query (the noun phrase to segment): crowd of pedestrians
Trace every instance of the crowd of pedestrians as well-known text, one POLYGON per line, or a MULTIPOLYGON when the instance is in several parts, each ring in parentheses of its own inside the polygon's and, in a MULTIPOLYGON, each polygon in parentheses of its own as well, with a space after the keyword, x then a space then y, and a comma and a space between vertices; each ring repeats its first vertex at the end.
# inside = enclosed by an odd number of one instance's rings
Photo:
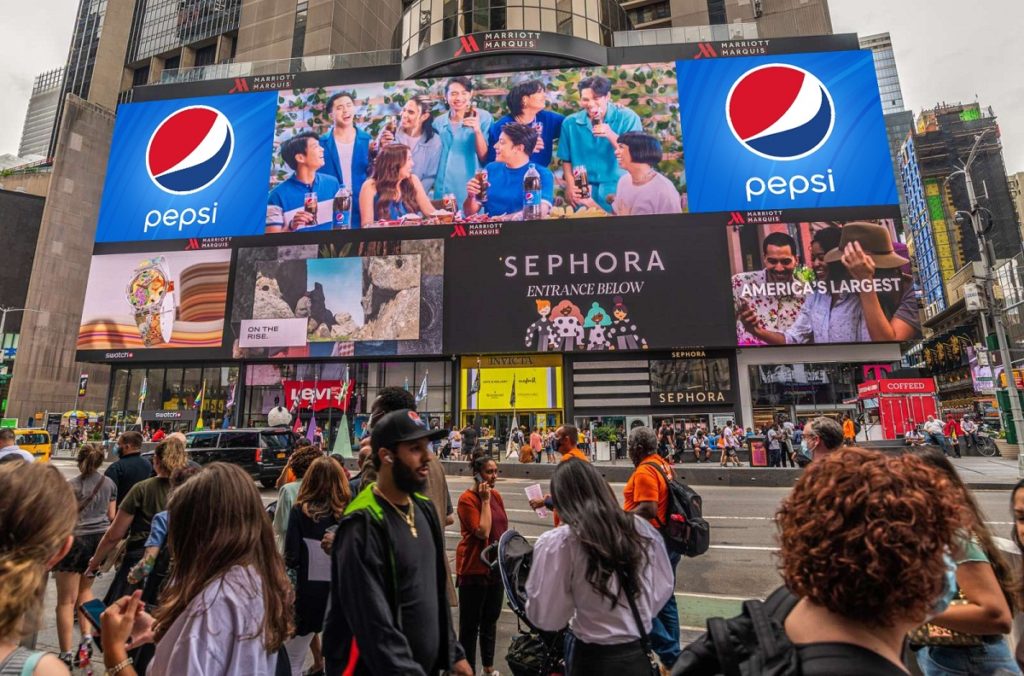
MULTIPOLYGON (((71 667, 99 670, 97 646, 107 674, 293 674, 496 674, 503 668, 496 631, 507 591, 485 555, 511 526, 498 484, 499 462, 482 448, 472 427, 460 432, 460 449, 474 480, 453 504, 431 444, 451 437, 419 417, 410 393, 390 387, 373 402, 369 433, 358 453, 358 472, 351 477, 340 460, 309 444, 295 449, 281 478, 277 503, 266 509, 252 477, 232 464, 190 465, 181 436, 169 435, 145 458, 138 433, 126 432, 117 440, 121 456, 102 473, 103 447, 86 443, 77 451, 78 474, 66 481, 54 467, 10 454, 0 461, 0 674, 63 674, 71 667), (56 580, 58 656, 17 646, 38 625, 48 570, 56 580), (97 570, 112 576, 99 625, 87 611, 97 570), (445 527, 458 517, 459 532, 452 572, 445 551, 445 527)), ((979 507, 942 450, 924 447, 893 456, 849 446, 842 423, 821 416, 802 425, 775 423, 766 430, 770 451, 805 458, 807 467, 776 515, 783 586, 763 604, 746 604, 744 612, 775 634, 773 650, 793 667, 776 674, 904 674, 912 661, 924 675, 1021 673, 1007 637, 1022 599, 1022 576, 1000 551, 979 507)), ((555 468, 547 495, 529 502, 532 508, 551 508, 555 527, 538 537, 524 586, 524 619, 541 632, 564 633, 564 673, 603 676, 728 673, 720 661, 733 658, 751 674, 762 673, 765 645, 744 616, 682 648, 674 589, 682 554, 670 524, 679 515, 680 483, 668 456, 676 441, 666 431, 636 426, 627 436, 627 454, 634 468, 620 502, 580 445, 581 430, 565 424, 553 432, 555 468)), ((1014 543, 1024 543, 1024 481, 1011 493, 1014 543)), ((729 424, 734 439, 744 432, 729 424)))

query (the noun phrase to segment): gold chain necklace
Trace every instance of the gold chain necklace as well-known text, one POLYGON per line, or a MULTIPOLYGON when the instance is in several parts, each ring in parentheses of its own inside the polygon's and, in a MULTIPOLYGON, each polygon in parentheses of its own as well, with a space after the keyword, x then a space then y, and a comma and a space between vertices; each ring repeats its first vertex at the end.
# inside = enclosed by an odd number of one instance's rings
POLYGON ((407 512, 402 511, 375 487, 373 488, 374 493, 381 498, 395 510, 404 520, 410 529, 411 533, 414 538, 418 538, 418 532, 415 523, 415 513, 413 499, 410 498, 409 508, 407 512))

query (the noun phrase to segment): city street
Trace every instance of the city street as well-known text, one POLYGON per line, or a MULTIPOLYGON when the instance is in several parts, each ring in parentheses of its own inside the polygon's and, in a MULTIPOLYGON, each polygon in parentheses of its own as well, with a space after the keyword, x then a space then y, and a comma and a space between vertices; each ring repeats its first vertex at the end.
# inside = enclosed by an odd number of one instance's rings
MULTIPOLYGON (((789 489, 776 488, 697 487, 704 499, 705 515, 711 526, 712 543, 709 551, 699 558, 682 560, 677 571, 676 599, 679 605, 684 642, 697 636, 708 617, 738 614, 742 599, 766 596, 781 582, 775 567, 774 553, 777 549, 772 514, 789 489)), ((518 479, 499 479, 498 487, 507 509, 510 526, 532 541, 552 526, 551 517, 541 520, 529 507, 524 491, 534 481, 518 479)), ((1008 491, 974 491, 994 534, 1008 538, 1012 524, 1008 502, 1008 491)), ((52 580, 47 590, 43 629, 39 636, 40 647, 57 650, 53 611, 55 600, 55 589, 52 580)), ((499 623, 498 642, 499 669, 507 645, 517 631, 515 615, 506 608, 499 623)), ((454 505, 472 482, 466 477, 449 477, 449 487, 454 505)), ((447 553, 454 567, 455 548, 459 540, 458 522, 446 531, 447 553)), ((55 459, 54 463, 69 478, 77 473, 72 461, 55 459)), ((276 490, 260 489, 264 502, 269 503, 276 498, 276 490)), ((102 577, 94 587, 101 595, 107 583, 102 577)), ((623 484, 614 482, 613 487, 621 501, 623 484)))

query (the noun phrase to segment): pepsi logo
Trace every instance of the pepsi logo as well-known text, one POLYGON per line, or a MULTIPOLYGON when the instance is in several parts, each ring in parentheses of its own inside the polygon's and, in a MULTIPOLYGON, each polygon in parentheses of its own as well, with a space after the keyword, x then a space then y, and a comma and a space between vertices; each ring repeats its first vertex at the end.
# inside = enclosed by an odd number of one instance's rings
POLYGON ((833 129, 835 120, 835 108, 830 92, 818 78, 804 69, 789 64, 768 64, 751 69, 739 77, 730 89, 726 102, 726 117, 732 133, 741 144, 755 154, 768 159, 785 161, 801 159, 817 151, 828 139, 833 129))
POLYGON ((179 109, 164 119, 152 134, 146 149, 146 164, 149 175, 154 184, 166 192, 178 195, 189 195, 202 190, 216 181, 222 174, 230 162, 234 144, 234 132, 228 119, 222 112, 207 106, 197 105, 179 109))

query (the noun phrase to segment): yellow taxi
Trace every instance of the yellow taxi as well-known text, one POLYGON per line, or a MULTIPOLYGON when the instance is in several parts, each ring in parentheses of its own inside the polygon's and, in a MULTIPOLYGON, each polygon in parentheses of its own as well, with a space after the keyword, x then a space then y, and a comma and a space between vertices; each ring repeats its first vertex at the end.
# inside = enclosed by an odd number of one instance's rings
POLYGON ((36 461, 47 462, 50 460, 52 446, 49 431, 39 428, 17 428, 14 430, 15 436, 15 442, 18 447, 34 456, 36 461))

